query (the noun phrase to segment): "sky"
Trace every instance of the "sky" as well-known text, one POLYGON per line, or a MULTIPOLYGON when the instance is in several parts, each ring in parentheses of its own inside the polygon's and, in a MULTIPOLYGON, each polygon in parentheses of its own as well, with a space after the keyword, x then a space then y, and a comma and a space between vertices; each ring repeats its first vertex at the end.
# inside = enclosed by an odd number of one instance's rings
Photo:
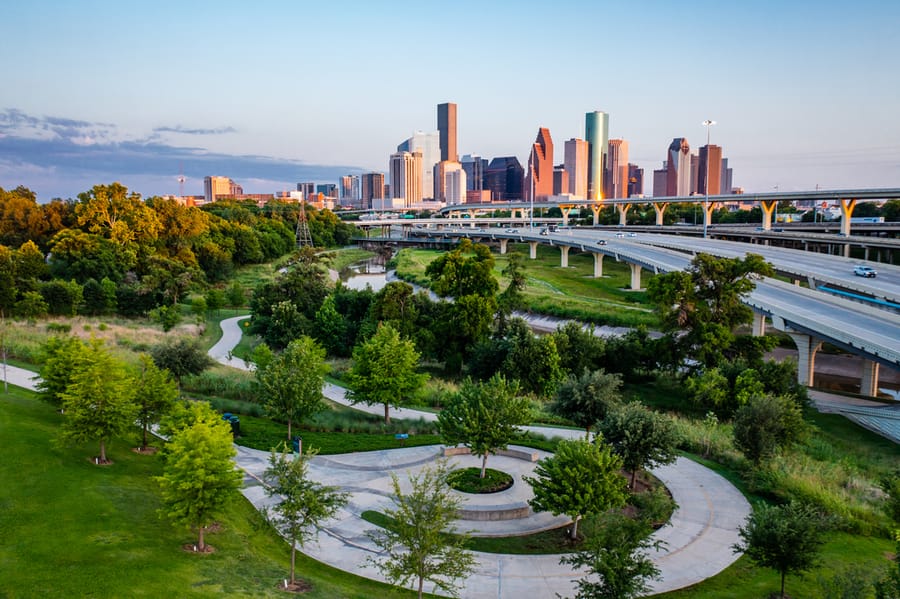
POLYGON ((609 136, 629 141, 629 160, 645 169, 645 194, 672 138, 685 136, 694 150, 707 143, 703 121, 711 118, 710 141, 723 147, 737 185, 751 192, 900 187, 900 1, 760 0, 749 2, 642 0, 626 2, 555 0, 429 2, 360 0, 154 1, 31 0, 0 5, 0 188, 25 186, 36 192, 40 201, 76 196, 96 184, 118 181, 145 196, 180 193, 179 175, 185 176, 184 194, 202 194, 204 175, 231 176, 250 194, 294 189, 298 181, 337 182, 339 175, 387 170, 389 154, 416 130, 436 131, 436 104, 457 102, 459 153, 486 157, 516 155, 524 165, 539 127, 549 127, 556 148, 554 163, 562 163, 564 140, 584 136, 584 113, 600 109, 609 114, 609 136))

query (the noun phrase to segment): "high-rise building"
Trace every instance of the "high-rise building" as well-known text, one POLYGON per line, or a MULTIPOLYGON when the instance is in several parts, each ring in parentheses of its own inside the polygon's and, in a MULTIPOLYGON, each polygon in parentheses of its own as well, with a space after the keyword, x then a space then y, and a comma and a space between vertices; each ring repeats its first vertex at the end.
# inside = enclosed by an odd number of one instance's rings
POLYGON ((338 198, 338 185, 331 183, 321 184, 316 185, 316 193, 320 193, 327 198, 338 198))
POLYGON ((698 192, 699 158, 696 154, 691 154, 690 158, 691 172, 691 181, 689 195, 693 195, 698 192))
POLYGON ((356 175, 345 175, 340 178, 339 195, 342 205, 350 205, 358 208, 360 203, 360 178, 356 175))
POLYGON ((603 200, 604 178, 607 164, 608 138, 608 114, 600 111, 586 112, 585 127, 585 139, 588 144, 588 170, 587 199, 594 201, 603 200))
POLYGON ((668 149, 666 165, 666 196, 678 196, 682 197, 691 195, 691 161, 690 146, 685 138, 674 138, 668 149))
MULTIPOLYGON (((441 161, 434 166, 434 184, 433 197, 436 201, 450 203, 447 197, 446 186, 447 181, 446 176, 447 173, 462 169, 461 163, 453 161, 441 161)), ((463 192, 462 196, 464 199, 465 195, 463 192)))
POLYGON ((467 190, 472 191, 480 191, 484 189, 483 184, 484 172, 488 165, 488 161, 477 155, 467 155, 462 156, 460 160, 462 167, 466 173, 467 190))
POLYGON ((730 194, 733 192, 732 169, 728 165, 728 158, 722 158, 721 177, 721 194, 730 194))
POLYGON ((610 139, 608 145, 606 184, 605 198, 626 198, 628 191, 628 142, 623 139, 610 139))
POLYGON ((484 172, 484 190, 490 190, 492 201, 519 201, 523 199, 522 186, 524 174, 524 169, 515 156, 497 157, 491 160, 484 172))
POLYGON ((568 179, 568 174, 563 163, 554 167, 553 176, 553 195, 555 196, 568 193, 569 184, 568 179))
POLYGON ((215 202, 218 198, 233 197, 243 195, 243 191, 242 187, 229 178, 220 176, 208 176, 204 178, 204 198, 205 202, 215 202))
POLYGON ((440 160, 456 162, 459 161, 457 150, 457 105, 454 103, 444 103, 437 106, 437 125, 439 133, 440 160))
POLYGON ((549 130, 545 128, 540 128, 529 155, 528 168, 524 184, 526 196, 526 200, 534 200, 545 199, 553 194, 553 145, 549 130))
POLYGON ((653 182, 652 193, 653 197, 663 197, 667 195, 667 176, 668 170, 666 161, 664 161, 662 169, 653 170, 653 182))
POLYGON ((722 147, 713 144, 702 146, 699 150, 698 193, 702 194, 706 194, 708 189, 709 195, 718 195, 723 193, 722 178, 723 173, 722 156, 722 147))
POLYGON ((588 143, 584 140, 576 138, 572 138, 565 142, 564 149, 564 161, 565 169, 568 174, 568 188, 567 192, 578 199, 583 199, 587 197, 588 177, 588 160, 589 150, 588 143))
POLYGON ((456 205, 466 203, 466 173, 462 168, 461 162, 443 161, 440 164, 444 165, 444 197, 447 205, 456 205))
POLYGON ((363 174, 361 178, 361 208, 368 209, 373 207, 373 200, 382 200, 385 196, 385 191, 384 174, 375 172, 363 174))
POLYGON ((420 204, 423 198, 422 191, 422 152, 417 151, 413 152, 399 152, 391 155, 390 160, 391 193, 393 198, 403 200, 406 207, 420 204))
POLYGON ((304 198, 307 199, 312 198, 316 194, 315 183, 313 182, 303 182, 297 184, 297 191, 302 192, 304 198))
POLYGON ((433 171, 434 167, 440 160, 441 153, 439 132, 428 132, 416 131, 414 135, 397 146, 397 153, 419 151, 422 155, 421 166, 421 187, 424 197, 432 197, 434 188, 433 171))
POLYGON ((628 197, 641 196, 644 194, 643 187, 644 169, 639 167, 638 165, 629 163, 628 166, 628 197))

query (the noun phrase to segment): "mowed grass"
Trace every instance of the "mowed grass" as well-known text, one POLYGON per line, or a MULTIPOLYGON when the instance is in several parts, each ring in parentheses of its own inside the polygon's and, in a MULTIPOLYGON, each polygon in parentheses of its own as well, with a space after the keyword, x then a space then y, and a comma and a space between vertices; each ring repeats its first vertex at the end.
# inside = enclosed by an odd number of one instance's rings
MULTIPOLYGON (((560 268, 560 251, 556 248, 538 246, 536 260, 529 260, 529 246, 525 244, 510 244, 509 252, 517 251, 525 257, 525 271, 528 283, 524 293, 528 311, 554 316, 578 319, 586 322, 618 326, 659 326, 645 292, 629 290, 630 269, 627 264, 604 259, 602 279, 593 278, 593 256, 571 250, 569 256, 569 268, 560 268)), ((442 253, 437 250, 404 249, 396 257, 397 276, 420 285, 427 285, 428 279, 424 274, 428 264, 442 253)), ((495 273, 502 291, 510 282, 501 274, 508 262, 508 256, 495 254, 495 273)), ((651 274, 644 272, 641 285, 646 286, 651 274)))
MULTIPOLYGON (((222 531, 207 535, 207 542, 216 548, 215 554, 201 555, 183 552, 181 546, 196 540, 193 532, 174 527, 156 514, 160 504, 154 477, 162 472, 159 457, 134 455, 127 440, 115 440, 108 449, 113 465, 99 468, 88 461, 97 451, 96 444, 59 448, 54 442, 62 416, 28 392, 11 387, 11 393, 0 395, 0 436, 6 453, 0 467, 0 526, 0 597, 208 597, 222 595, 237 597, 285 597, 275 586, 289 573, 289 548, 242 495, 231 502, 221 518, 222 531)), ((298 575, 314 585, 304 597, 325 598, 411 597, 415 595, 338 571, 298 554, 298 575)))

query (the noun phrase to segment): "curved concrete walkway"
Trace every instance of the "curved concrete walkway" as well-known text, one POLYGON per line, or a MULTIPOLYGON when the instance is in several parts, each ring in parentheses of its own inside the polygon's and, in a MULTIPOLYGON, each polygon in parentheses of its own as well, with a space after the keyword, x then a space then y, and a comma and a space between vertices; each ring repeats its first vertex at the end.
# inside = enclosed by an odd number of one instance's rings
MULTIPOLYGON (((652 535, 666 546, 652 554, 662 576, 652 586, 654 594, 693 585, 720 572, 737 559, 730 547, 738 541, 737 530, 750 512, 750 505, 737 489, 717 473, 681 457, 673 464, 652 471, 667 486, 678 506, 669 524, 652 535)), ((443 453, 438 445, 391 450, 316 457, 310 464, 310 473, 316 480, 340 487, 352 496, 346 508, 320 531, 317 541, 304 548, 305 554, 340 569, 377 580, 384 580, 369 560, 377 556, 376 549, 364 533, 374 527, 359 517, 364 510, 382 510, 390 505, 391 473, 397 474, 403 486, 406 473, 416 473, 437 461, 443 453)), ((559 564, 559 555, 506 555, 476 553, 477 571, 464 582, 460 597, 467 599, 516 599, 572 595, 575 588, 574 581, 585 574, 559 564)), ((503 508, 526 501, 531 492, 520 476, 533 470, 533 462, 492 455, 488 464, 513 473, 517 481, 513 488, 503 493, 477 498, 486 509, 490 503, 503 508)), ((246 472, 244 494, 258 509, 271 504, 258 480, 268 465, 268 453, 238 446, 237 464, 246 472)), ((525 519, 494 522, 456 521, 461 531, 476 527, 485 534, 521 534, 565 523, 565 519, 537 513, 525 519)), ((222 320, 223 338, 209 353, 218 362, 246 370, 245 362, 228 357, 241 336, 239 321, 246 317, 222 320)), ((547 436, 582 437, 581 431, 543 427, 528 427, 547 436)), ((392 417, 435 419, 434 413, 405 409, 392 410, 392 417)), ((348 406, 343 389, 329 384, 324 391, 327 398, 348 406)), ((454 456, 450 463, 466 466, 480 464, 474 456, 454 456)), ((381 406, 353 406, 380 416, 381 406)), ((471 496, 460 494, 469 502, 471 496)))

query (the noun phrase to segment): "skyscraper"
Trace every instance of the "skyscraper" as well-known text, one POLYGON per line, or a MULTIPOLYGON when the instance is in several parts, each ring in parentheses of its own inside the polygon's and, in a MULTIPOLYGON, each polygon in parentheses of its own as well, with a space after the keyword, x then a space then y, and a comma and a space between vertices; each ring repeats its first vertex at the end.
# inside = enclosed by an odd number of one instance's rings
POLYGON ((652 192, 653 197, 663 197, 667 195, 667 175, 668 169, 666 160, 665 162, 664 160, 662 168, 653 171, 652 192))
POLYGON ((707 181, 709 195, 718 195, 723 193, 722 180, 723 169, 722 158, 722 147, 713 144, 700 147, 699 154, 698 193, 703 194, 707 194, 707 181))
POLYGON ((390 181, 392 198, 404 200, 403 204, 407 207, 421 203, 423 198, 422 191, 422 152, 417 151, 413 152, 399 152, 390 156, 390 181))
POLYGON ((204 198, 206 202, 213 202, 222 197, 232 197, 236 195, 241 195, 243 192, 242 188, 231 179, 227 177, 217 176, 208 176, 204 178, 204 198))
POLYGON ((608 115, 602 111, 586 112, 585 127, 585 139, 588 144, 588 168, 587 199, 594 201, 602 199, 604 187, 604 176, 607 162, 608 140, 608 115))
POLYGON ((553 194, 554 196, 568 193, 568 189, 569 185, 568 180, 568 174, 563 163, 554 167, 553 176, 553 194))
POLYGON ((465 203, 466 199, 466 173, 459 162, 443 161, 440 164, 444 165, 443 172, 444 170, 444 198, 447 205, 456 205, 465 203))
POLYGON ((459 159, 457 151, 457 105, 454 103, 445 103, 437 105, 437 125, 440 136, 440 161, 448 161, 457 162, 459 159))
POLYGON ((379 200, 384 198, 384 174, 373 172, 363 174, 361 180, 361 208, 365 209, 373 207, 373 200, 379 200))
POLYGON ((466 173, 467 190, 472 190, 481 191, 483 188, 483 182, 484 172, 488 165, 488 161, 477 155, 463 155, 460 162, 466 173))
POLYGON ((667 151, 666 172, 666 196, 689 196, 691 192, 691 161, 690 146, 685 138, 674 138, 667 151))
POLYGON ((524 169, 515 156, 497 157, 491 160, 484 172, 484 190, 491 190, 492 201, 519 201, 523 199, 522 187, 524 174, 524 169))
POLYGON ((628 197, 639 196, 643 195, 644 193, 643 189, 644 169, 635 164, 628 163, 628 197))
POLYGON ((628 190, 628 142, 623 139, 610 139, 608 145, 607 173, 605 198, 626 198, 628 190))
POLYGON ((297 191, 302 192, 304 199, 308 199, 313 197, 316 193, 315 186, 315 182, 303 182, 297 184, 297 191))
POLYGON ((568 174, 568 188, 567 192, 579 199, 583 199, 587 197, 588 176, 588 156, 589 152, 588 143, 584 140, 576 138, 572 138, 565 142, 564 149, 564 159, 565 169, 568 174))
POLYGON ((359 207, 360 199, 360 178, 356 175, 345 175, 340 178, 339 195, 343 205, 347 205, 359 207))
POLYGON ((435 165, 440 161, 440 133, 416 131, 414 135, 397 146, 397 153, 408 152, 412 153, 417 151, 421 153, 421 189, 424 197, 432 198, 434 189, 433 170, 435 165))
POLYGON ((539 198, 546 198, 553 195, 553 145, 549 130, 545 128, 540 128, 529 155, 528 170, 526 174, 525 186, 526 200, 538 201, 539 198))

